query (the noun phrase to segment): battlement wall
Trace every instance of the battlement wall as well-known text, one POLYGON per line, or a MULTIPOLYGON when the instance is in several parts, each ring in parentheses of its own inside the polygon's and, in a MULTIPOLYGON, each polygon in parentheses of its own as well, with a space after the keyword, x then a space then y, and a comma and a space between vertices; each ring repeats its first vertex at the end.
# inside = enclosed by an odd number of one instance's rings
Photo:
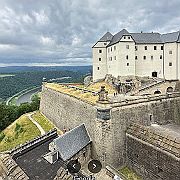
POLYGON ((40 108, 40 111, 48 118, 58 127, 61 129, 66 129, 68 130, 77 126, 85 122, 85 124, 92 140, 93 157, 100 159, 104 166, 105 165, 109 164, 115 167, 118 167, 126 164, 126 131, 128 126, 133 123, 138 123, 144 125, 150 125, 151 123, 166 124, 171 123, 180 124, 180 98, 178 94, 167 95, 163 95, 146 98, 139 100, 118 103, 110 104, 102 104, 98 103, 94 106, 75 98, 68 95, 64 94, 43 86, 40 108))

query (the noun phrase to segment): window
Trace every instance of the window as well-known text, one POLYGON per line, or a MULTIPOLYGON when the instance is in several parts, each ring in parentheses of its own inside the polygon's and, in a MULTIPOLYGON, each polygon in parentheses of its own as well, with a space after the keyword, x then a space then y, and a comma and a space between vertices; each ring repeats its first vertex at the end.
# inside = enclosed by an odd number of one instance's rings
POLYGON ((116 56, 114 56, 114 60, 116 60, 116 56))
POLYGON ((172 54, 172 50, 171 51, 170 49, 169 54, 172 54))
POLYGON ((155 71, 153 72, 152 73, 152 77, 157 77, 157 72, 155 71))
POLYGON ((152 114, 150 114, 149 118, 150 116, 150 123, 152 120, 152 114))
POLYGON ((111 50, 112 52, 112 48, 111 46, 111 50))
POLYGON ((154 50, 157 50, 157 46, 154 46, 154 50))
POLYGON ((147 46, 143 47, 146 49, 144 50, 147 50, 147 46))
POLYGON ((97 71, 98 70, 101 68, 97 67, 97 71))
POLYGON ((126 36, 124 36, 124 39, 126 39, 126 36))
POLYGON ((101 61, 101 58, 99 58, 99 61, 101 61))
POLYGON ((110 48, 108 48, 108 54, 110 52, 110 48))
POLYGON ((102 53, 102 50, 99 50, 99 53, 102 53))
POLYGON ((129 45, 126 45, 126 49, 129 49, 129 45))
POLYGON ((103 44, 106 45, 106 43, 103 44))
POLYGON ((128 39, 130 39, 130 36, 128 36, 128 39))
POLYGON ((172 66, 172 62, 169 62, 169 66, 172 66))
POLYGON ((129 63, 127 63, 127 66, 129 66, 129 63))
POLYGON ((126 57, 127 61, 128 59, 128 54, 126 57))
POLYGON ((143 56, 143 59, 146 60, 146 56, 143 56))
POLYGON ((135 56, 135 60, 139 59, 137 58, 139 57, 135 56))
POLYGON ((162 55, 160 55, 160 59, 162 59, 162 55))
POLYGON ((165 49, 163 48, 165 47, 161 46, 161 50, 165 49))
POLYGON ((114 46, 114 52, 116 50, 116 46, 114 46))
POLYGON ((153 56, 151 56, 151 60, 153 60, 153 56))
POLYGON ((135 45, 135 51, 139 50, 138 49, 137 45, 136 47, 135 45))

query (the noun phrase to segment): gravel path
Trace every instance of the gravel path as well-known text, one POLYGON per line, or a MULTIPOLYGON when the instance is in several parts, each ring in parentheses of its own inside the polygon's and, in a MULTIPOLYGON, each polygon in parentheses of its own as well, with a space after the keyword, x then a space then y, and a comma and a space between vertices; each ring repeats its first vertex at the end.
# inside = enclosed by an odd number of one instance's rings
POLYGON ((41 134, 42 135, 46 134, 45 133, 44 129, 41 127, 39 123, 32 118, 32 115, 36 112, 31 112, 33 113, 30 113, 26 115, 32 122, 33 123, 34 123, 36 127, 40 130, 41 134))

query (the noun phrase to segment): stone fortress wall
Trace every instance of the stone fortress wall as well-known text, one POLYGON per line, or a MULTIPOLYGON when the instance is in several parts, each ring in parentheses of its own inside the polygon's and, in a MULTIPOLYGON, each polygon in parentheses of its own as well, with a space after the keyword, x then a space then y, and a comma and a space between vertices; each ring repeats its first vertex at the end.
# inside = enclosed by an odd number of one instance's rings
POLYGON ((159 125, 149 126, 142 126, 138 124, 134 124, 130 126, 126 132, 126 140, 127 144, 126 148, 127 154, 127 161, 128 167, 133 168, 136 172, 140 173, 143 179, 150 180, 155 180, 159 179, 168 180, 172 179, 173 180, 180 180, 179 166, 180 168, 180 150, 179 152, 180 139, 178 138, 178 134, 180 129, 179 125, 172 124, 157 126, 159 125))
POLYGON ((40 107, 40 111, 48 118, 58 127, 62 129, 66 128, 68 130, 73 128, 85 122, 85 124, 92 140, 92 157, 100 159, 104 166, 110 164, 116 168, 126 164, 126 130, 129 125, 133 123, 139 123, 142 125, 149 125, 155 122, 159 124, 164 124, 171 123, 180 124, 180 97, 178 93, 174 95, 172 94, 168 96, 164 95, 157 96, 150 98, 145 98, 145 100, 137 101, 126 102, 114 104, 105 104, 97 103, 96 106, 92 105, 70 96, 56 91, 44 86, 43 87, 40 107))

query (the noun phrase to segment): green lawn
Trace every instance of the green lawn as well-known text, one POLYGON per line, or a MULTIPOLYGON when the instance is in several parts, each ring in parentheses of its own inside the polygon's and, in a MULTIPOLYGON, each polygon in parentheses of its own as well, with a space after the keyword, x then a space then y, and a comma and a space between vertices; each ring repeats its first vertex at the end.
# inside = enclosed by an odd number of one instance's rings
MULTIPOLYGON (((45 132, 47 132, 55 128, 56 128, 54 124, 44 116, 38 111, 36 113, 32 115, 32 118, 39 123, 42 128, 43 128, 45 132)), ((58 132, 59 134, 63 134, 62 133, 59 129, 58 132)))
POLYGON ((134 171, 127 167, 125 167, 119 170, 119 172, 123 174, 128 180, 141 180, 143 179, 139 177, 134 171))
POLYGON ((40 135, 40 132, 38 128, 24 115, 21 116, 21 117, 14 122, 4 130, 0 133, 0 149, 1 153, 3 151, 9 150, 15 147, 20 144, 24 144, 27 141, 31 140, 40 135))

